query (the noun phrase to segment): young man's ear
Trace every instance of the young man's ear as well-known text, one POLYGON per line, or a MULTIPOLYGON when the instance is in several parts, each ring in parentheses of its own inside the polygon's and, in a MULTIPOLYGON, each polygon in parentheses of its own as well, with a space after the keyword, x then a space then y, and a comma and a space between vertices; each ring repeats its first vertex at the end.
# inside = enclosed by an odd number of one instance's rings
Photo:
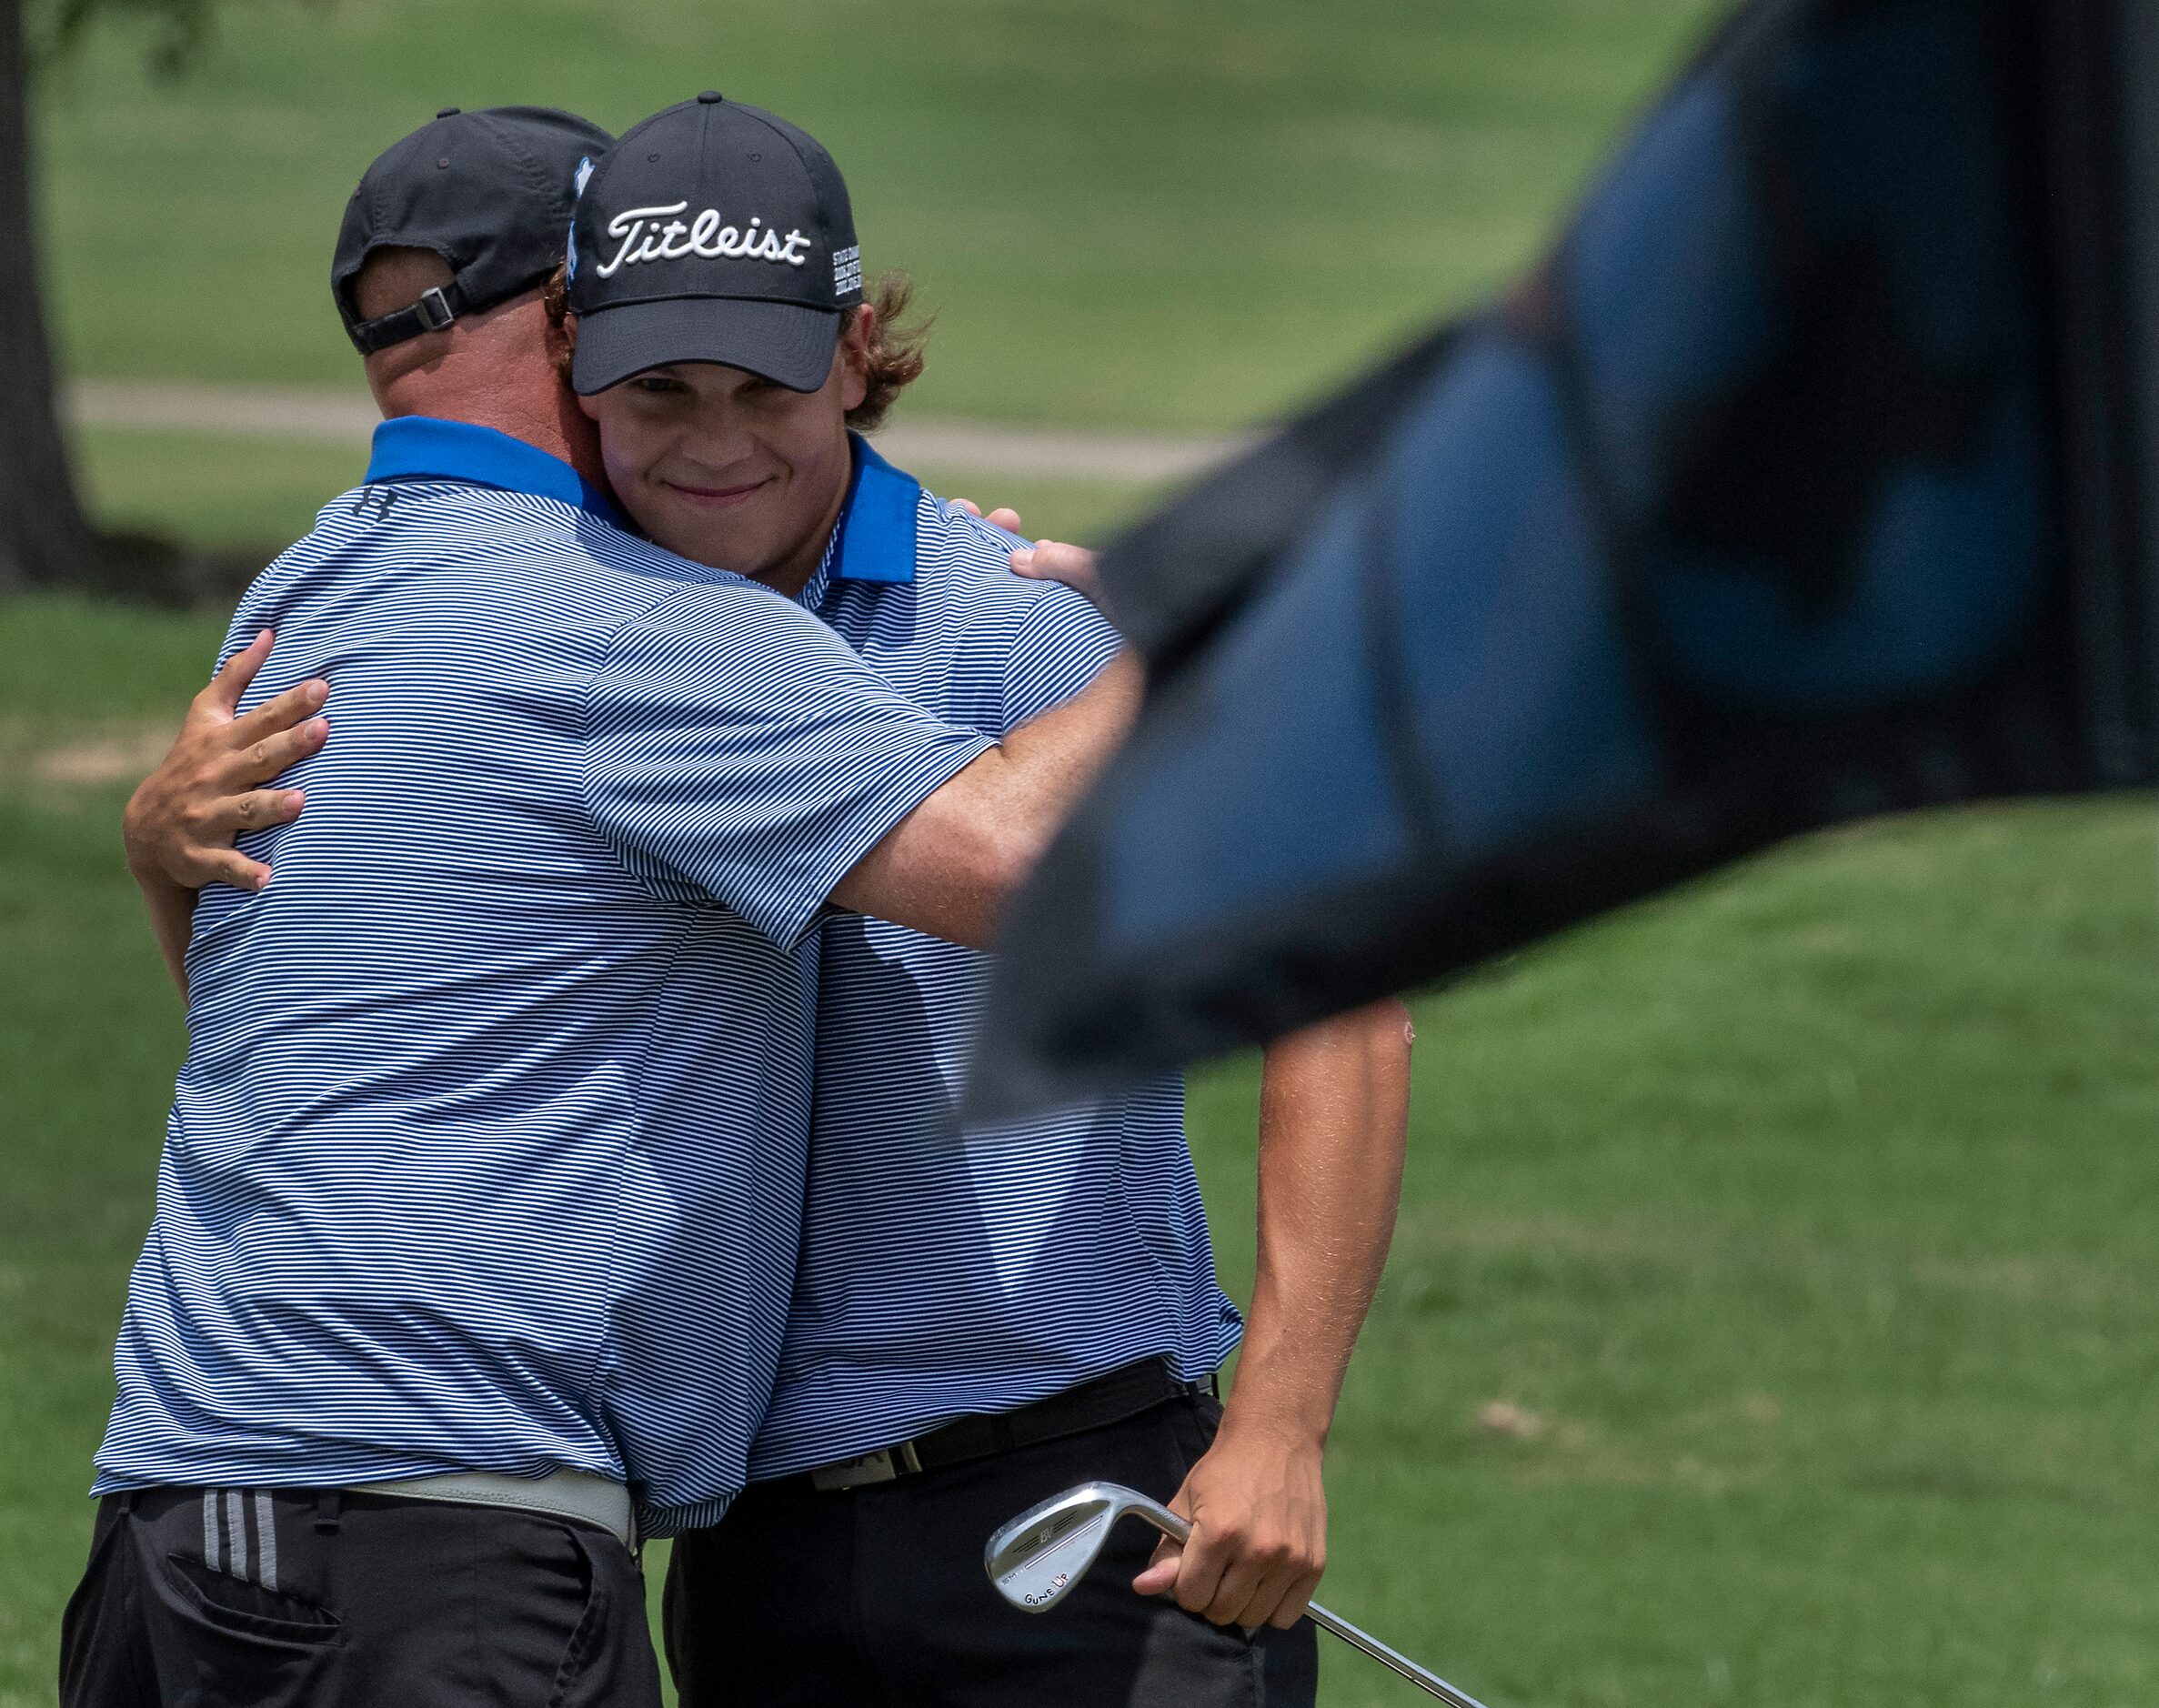
POLYGON ((844 411, 859 407, 869 393, 869 344, 875 330, 877 316, 875 308, 867 303, 856 306, 842 331, 838 352, 841 371, 841 399, 844 411))

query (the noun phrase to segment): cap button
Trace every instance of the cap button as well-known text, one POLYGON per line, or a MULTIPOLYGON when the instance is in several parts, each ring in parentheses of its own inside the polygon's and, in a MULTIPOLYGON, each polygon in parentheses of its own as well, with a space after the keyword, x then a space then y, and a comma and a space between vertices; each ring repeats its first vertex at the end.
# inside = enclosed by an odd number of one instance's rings
POLYGON ((697 98, 700 104, 713 104, 719 103, 725 98, 718 91, 708 90, 699 94, 697 98))
POLYGON ((459 115, 463 109, 457 106, 449 106, 439 110, 436 116, 438 120, 459 115))

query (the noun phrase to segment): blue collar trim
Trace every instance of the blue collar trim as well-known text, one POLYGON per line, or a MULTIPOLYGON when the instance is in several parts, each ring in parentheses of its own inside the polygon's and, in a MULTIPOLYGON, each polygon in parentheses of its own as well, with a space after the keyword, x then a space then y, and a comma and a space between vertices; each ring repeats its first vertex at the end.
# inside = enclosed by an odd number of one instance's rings
POLYGON ((375 427, 366 483, 430 478, 459 480, 557 500, 582 509, 619 527, 627 526, 612 500, 566 462, 504 432, 466 422, 417 416, 386 419, 375 427))
POLYGON ((917 574, 917 511, 922 487, 914 478, 887 463, 860 436, 849 434, 855 457, 851 488, 839 523, 837 555, 828 570, 828 579, 883 583, 912 583, 917 574))

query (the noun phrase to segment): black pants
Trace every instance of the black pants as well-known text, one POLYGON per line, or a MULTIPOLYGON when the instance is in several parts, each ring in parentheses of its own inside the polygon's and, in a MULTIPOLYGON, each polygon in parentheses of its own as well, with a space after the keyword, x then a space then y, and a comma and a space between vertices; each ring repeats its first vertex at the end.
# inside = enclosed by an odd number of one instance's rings
POLYGON ((638 1562, 610 1533, 577 1523, 496 1508, 303 1491, 162 1489, 103 1501, 85 1577, 67 1607, 62 1637, 61 1708, 412 1708, 487 1703, 511 1708, 657 1708, 661 1699, 638 1562))
POLYGON ((750 1488, 718 1527, 678 1538, 666 1588, 667 1646, 684 1708, 913 1708, 1023 1704, 1039 1708, 1309 1708, 1316 1693, 1316 1634, 1309 1623, 1250 1637, 1185 1613, 1170 1599, 1136 1596, 1129 1585, 1151 1554, 1157 1533, 1135 1519, 1120 1524, 1090 1574, 1051 1612, 1030 1615, 999 1598, 984 1574, 983 1548, 992 1531, 1029 1506, 1080 1481, 1106 1478, 1166 1500, 1211 1441, 1220 1407, 1201 1399, 1167 1403, 1126 1422, 961 1465, 849 1491, 817 1492, 800 1479, 750 1488))

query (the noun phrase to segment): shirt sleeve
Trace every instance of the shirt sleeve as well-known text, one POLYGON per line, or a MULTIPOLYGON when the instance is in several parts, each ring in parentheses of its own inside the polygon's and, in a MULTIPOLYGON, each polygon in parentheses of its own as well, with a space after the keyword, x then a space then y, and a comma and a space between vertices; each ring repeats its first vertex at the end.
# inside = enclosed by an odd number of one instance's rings
POLYGON ((815 922, 831 890, 873 845, 929 794, 995 743, 982 735, 942 723, 879 679, 834 632, 790 601, 752 583, 685 588, 613 636, 588 688, 583 758, 586 800, 597 826, 640 882, 670 899, 716 899, 780 946, 793 945, 815 922))
POLYGON ((1121 650, 1123 643, 1118 631, 1088 598, 1062 585, 1049 586, 1034 602, 1008 656, 1003 689, 1003 728, 1008 731, 1069 699, 1084 688, 1121 650))

